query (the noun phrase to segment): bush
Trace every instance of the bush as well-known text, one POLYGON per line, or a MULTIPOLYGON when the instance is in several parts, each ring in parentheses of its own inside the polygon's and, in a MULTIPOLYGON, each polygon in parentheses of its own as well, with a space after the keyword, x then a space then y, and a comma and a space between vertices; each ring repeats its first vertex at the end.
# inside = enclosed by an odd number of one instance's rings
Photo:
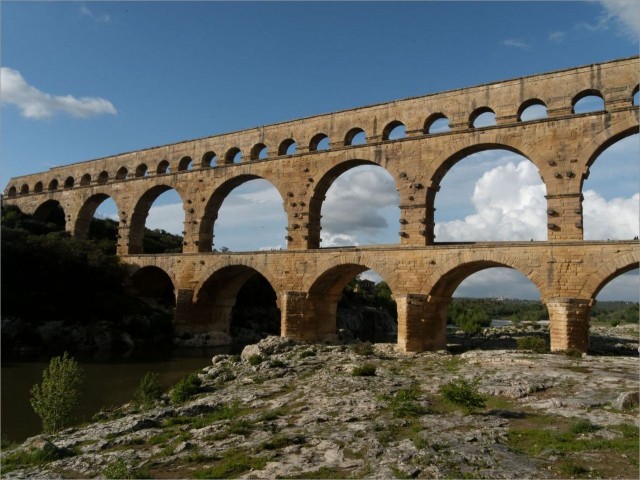
POLYGON ((253 366, 256 366, 263 362, 263 358, 259 355, 257 354, 255 354, 248 357, 248 363, 253 366))
POLYGON ((299 357, 301 358, 305 358, 313 356, 316 356, 316 354, 315 350, 311 349, 310 349, 300 352, 299 357))
POLYGON ((480 380, 477 378, 472 381, 468 381, 463 378, 459 377, 442 386, 440 392, 446 401, 453 405, 461 407, 469 413, 476 409, 485 407, 485 397, 478 391, 477 386, 480 380))
POLYGON ((171 390, 169 395, 171 402, 175 404, 184 402, 199 392, 200 387, 202 382, 196 373, 192 373, 178 382, 171 390))
POLYGON ((366 376, 368 377, 377 375, 376 374, 376 367, 373 365, 369 364, 365 364, 361 366, 354 367, 352 371, 352 376, 366 376))
POLYGON ((41 384, 34 385, 31 390, 31 404, 36 414, 42 419, 44 433, 55 433, 68 426, 74 418, 74 412, 79 402, 80 396, 80 387, 83 381, 83 373, 75 360, 64 351, 63 357, 53 357, 47 368, 43 371, 41 384))
POLYGON ((588 419, 582 419, 573 423, 570 428, 570 432, 574 434, 590 433, 599 430, 600 427, 591 423, 588 419))
POLYGON ((369 342, 364 342, 362 343, 358 343, 354 345, 353 350, 355 353, 364 356, 370 356, 374 355, 374 350, 373 345, 369 342))
POLYGON ((141 380, 134 394, 134 400, 137 404, 147 408, 154 404, 154 402, 161 397, 162 391, 159 381, 159 376, 157 373, 147 372, 141 380))
POLYGON ((549 352, 547 348, 546 343, 542 338, 534 336, 529 336, 527 337, 522 337, 517 339, 517 348, 523 350, 531 350, 537 353, 544 353, 549 352))
POLYGON ((380 398, 387 403, 389 408, 393 413, 394 417, 401 418, 416 417, 426 413, 426 409, 418 402, 420 395, 420 390, 415 384, 407 388, 399 390, 392 395, 385 395, 380 398))
POLYGON ((123 459, 120 459, 103 469, 102 474, 106 479, 143 479, 150 478, 149 472, 145 469, 128 468, 123 459))

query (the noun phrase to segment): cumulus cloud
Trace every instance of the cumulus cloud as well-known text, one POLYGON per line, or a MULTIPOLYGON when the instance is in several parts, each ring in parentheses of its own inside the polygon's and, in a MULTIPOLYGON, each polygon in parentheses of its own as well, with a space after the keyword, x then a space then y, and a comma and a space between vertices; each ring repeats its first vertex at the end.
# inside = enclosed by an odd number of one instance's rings
POLYGON ((435 224, 436 241, 472 241, 495 240, 546 240, 546 211, 545 188, 534 165, 525 159, 517 164, 510 162, 505 165, 496 167, 483 174, 475 185, 472 200, 476 213, 466 216, 464 220, 454 220, 435 224))
POLYGON ((18 107, 22 116, 26 118, 39 120, 49 118, 58 113, 65 113, 78 118, 87 118, 102 114, 116 114, 116 110, 112 103, 101 97, 83 97, 77 98, 70 95, 58 96, 45 93, 28 84, 18 71, 4 66, 0 70, 0 99, 3 104, 12 104, 18 107))
POLYGON ((640 227, 639 219, 640 205, 640 194, 636 193, 629 198, 614 198, 608 201, 598 193, 592 190, 584 191, 583 212, 584 236, 585 240, 626 239, 632 239, 639 235, 640 227))
POLYGON ((184 220, 184 212, 182 204, 169 204, 167 205, 163 205, 153 206, 150 210, 145 224, 148 229, 161 229, 173 234, 182 235, 184 220))
POLYGON ((598 17, 594 23, 580 23, 577 28, 593 32, 604 31, 614 28, 622 35, 636 43, 640 34, 640 6, 636 0, 599 0, 603 8, 603 13, 598 17))

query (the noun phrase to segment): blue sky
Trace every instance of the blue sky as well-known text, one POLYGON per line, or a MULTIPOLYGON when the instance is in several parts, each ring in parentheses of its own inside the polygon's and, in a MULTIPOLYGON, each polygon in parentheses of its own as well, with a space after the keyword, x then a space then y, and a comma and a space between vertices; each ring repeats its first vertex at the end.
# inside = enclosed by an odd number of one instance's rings
MULTIPOLYGON (((640 8, 636 2, 614 0, 597 2, 26 2, 1 2, 2 119, 0 129, 1 181, 4 187, 10 177, 45 170, 50 167, 195 138, 379 102, 637 55, 640 8)), ((397 243, 397 209, 393 204, 394 190, 383 173, 365 169, 346 173, 331 189, 324 209, 325 244, 397 243), (379 187, 381 203, 348 224, 341 211, 330 213, 331 205, 348 196, 357 202, 358 191, 379 187)), ((533 174, 514 157, 497 151, 494 155, 462 160, 444 180, 466 185, 464 196, 443 187, 437 205, 443 239, 481 221, 486 203, 501 200, 473 194, 495 178, 519 177, 530 191, 513 217, 537 210, 533 174)), ((272 207, 282 203, 266 185, 248 183, 228 198, 216 226, 216 243, 238 249, 282 247, 284 228, 272 207), (261 228, 274 233, 272 238, 261 233, 262 245, 250 245, 246 239, 257 237, 237 222, 241 210, 259 212, 261 228)), ((635 135, 610 155, 611 160, 597 162, 586 189, 593 189, 594 213, 613 208, 637 218, 638 139, 635 135), (599 184, 595 168, 615 161, 631 170, 626 184, 607 177, 605 167, 599 184)), ((150 217, 148 226, 182 230, 175 215, 176 196, 166 195, 150 217), (161 223, 174 218, 174 226, 161 223)), ((637 275, 628 281, 624 296, 637 298, 637 275)), ((535 236, 535 218, 518 234, 535 236)), ((481 277, 480 290, 467 290, 476 295, 491 280, 481 277)), ((499 290, 510 297, 509 282, 499 290)), ((637 221, 632 221, 631 231, 637 231, 637 221)))

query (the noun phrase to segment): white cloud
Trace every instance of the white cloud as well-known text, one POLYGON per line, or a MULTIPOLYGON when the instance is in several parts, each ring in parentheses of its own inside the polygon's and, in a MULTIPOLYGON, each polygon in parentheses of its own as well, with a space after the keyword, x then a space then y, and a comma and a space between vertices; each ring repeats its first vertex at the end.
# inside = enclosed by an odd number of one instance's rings
POLYGON ((170 204, 166 205, 151 206, 145 225, 148 229, 161 229, 173 234, 182 235, 184 223, 184 212, 182 204, 170 204))
POLYGON ((638 42, 638 38, 640 34, 640 4, 635 0, 600 0, 599 2, 603 8, 603 13, 596 19, 595 23, 580 23, 577 28, 593 32, 602 31, 606 31, 613 27, 622 35, 634 42, 638 42))
POLYGON ((80 7, 80 11, 82 15, 86 16, 100 23, 109 23, 111 20, 111 16, 105 13, 100 13, 96 14, 91 10, 83 3, 80 7))
POLYGON ((562 31, 552 31, 554 32, 550 32, 548 36, 548 40, 554 43, 562 43, 564 40, 566 36, 566 32, 562 31))
POLYGON ((584 192, 583 211, 584 236, 585 240, 632 239, 639 235, 640 227, 639 221, 640 203, 640 194, 636 193, 629 198, 615 198, 608 201, 591 189, 584 192))
POLYGON ((350 235, 338 233, 339 234, 334 234, 326 232, 321 232, 322 247, 332 247, 351 246, 355 246, 359 245, 355 237, 350 235))
POLYGON ((485 297, 498 298, 502 297, 507 298, 515 298, 533 300, 540 300, 540 293, 533 283, 517 270, 506 268, 498 267, 484 270, 471 275, 464 280, 455 291, 454 297, 463 297, 478 298, 485 297))
POLYGON ((3 66, 0 70, 0 99, 3 104, 12 104, 18 107, 22 117, 39 120, 49 118, 58 112, 65 113, 78 118, 86 118, 102 114, 116 114, 116 109, 108 100, 98 97, 85 97, 77 98, 70 95, 56 96, 45 93, 28 84, 19 72, 3 66))
POLYGON ((501 42, 504 46, 523 49, 529 49, 530 45, 523 41, 523 40, 515 38, 509 38, 511 39, 506 39, 501 42))
POLYGON ((464 220, 454 220, 435 224, 436 241, 474 241, 497 240, 546 240, 546 211, 545 188, 534 165, 526 159, 516 164, 510 162, 503 166, 496 167, 483 174, 475 185, 472 201, 476 213, 466 216, 464 220))

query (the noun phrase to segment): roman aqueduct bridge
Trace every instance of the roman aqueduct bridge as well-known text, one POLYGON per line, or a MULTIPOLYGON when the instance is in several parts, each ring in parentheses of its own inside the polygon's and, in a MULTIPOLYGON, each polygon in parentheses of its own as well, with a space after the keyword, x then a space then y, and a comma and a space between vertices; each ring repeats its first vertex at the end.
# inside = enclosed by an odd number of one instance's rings
POLYGON ((116 202, 119 218, 118 254, 153 290, 153 283, 165 281, 175 293, 177 329, 190 332, 229 331, 230 315, 239 289, 256 271, 267 279, 276 293, 281 314, 281 335, 296 339, 319 340, 336 333, 335 314, 341 291, 355 275, 370 268, 376 270, 391 287, 398 306, 398 344, 406 352, 445 347, 446 309, 457 286, 468 276, 483 269, 499 266, 517 269, 535 284, 550 313, 552 350, 588 349, 589 310, 598 292, 610 279, 639 266, 638 241, 584 241, 582 226, 582 186, 592 164, 608 146, 639 131, 638 106, 632 101, 638 90, 639 58, 635 57, 348 110, 162 146, 50 169, 45 172, 10 179, 2 201, 44 220, 60 205, 64 211, 67 231, 84 239, 96 208, 108 197, 116 202), (455 163, 472 153, 499 148, 521 154, 536 165, 546 188, 548 222, 547 241, 515 242, 437 243, 434 234, 434 202, 442 179, 455 163), (337 176, 359 165, 379 165, 392 175, 400 196, 399 245, 320 249, 321 207, 327 191, 337 176), (268 180, 280 193, 288 220, 285 251, 229 253, 213 252, 214 224, 224 199, 236 187, 257 177, 268 180), (182 198, 185 215, 183 253, 150 255, 143 253, 144 224, 151 205, 160 194, 174 188, 182 198), (603 110, 575 114, 574 105, 585 96, 601 97, 603 110), (526 122, 520 115, 533 104, 547 107, 547 117, 526 122), (494 112, 496 124, 482 127, 473 126, 479 115, 494 112), (450 130, 435 132, 432 124, 447 118, 450 130), (389 135, 395 128, 403 126, 407 135, 399 139, 389 135), (364 132, 366 142, 357 144, 353 140, 364 132))

